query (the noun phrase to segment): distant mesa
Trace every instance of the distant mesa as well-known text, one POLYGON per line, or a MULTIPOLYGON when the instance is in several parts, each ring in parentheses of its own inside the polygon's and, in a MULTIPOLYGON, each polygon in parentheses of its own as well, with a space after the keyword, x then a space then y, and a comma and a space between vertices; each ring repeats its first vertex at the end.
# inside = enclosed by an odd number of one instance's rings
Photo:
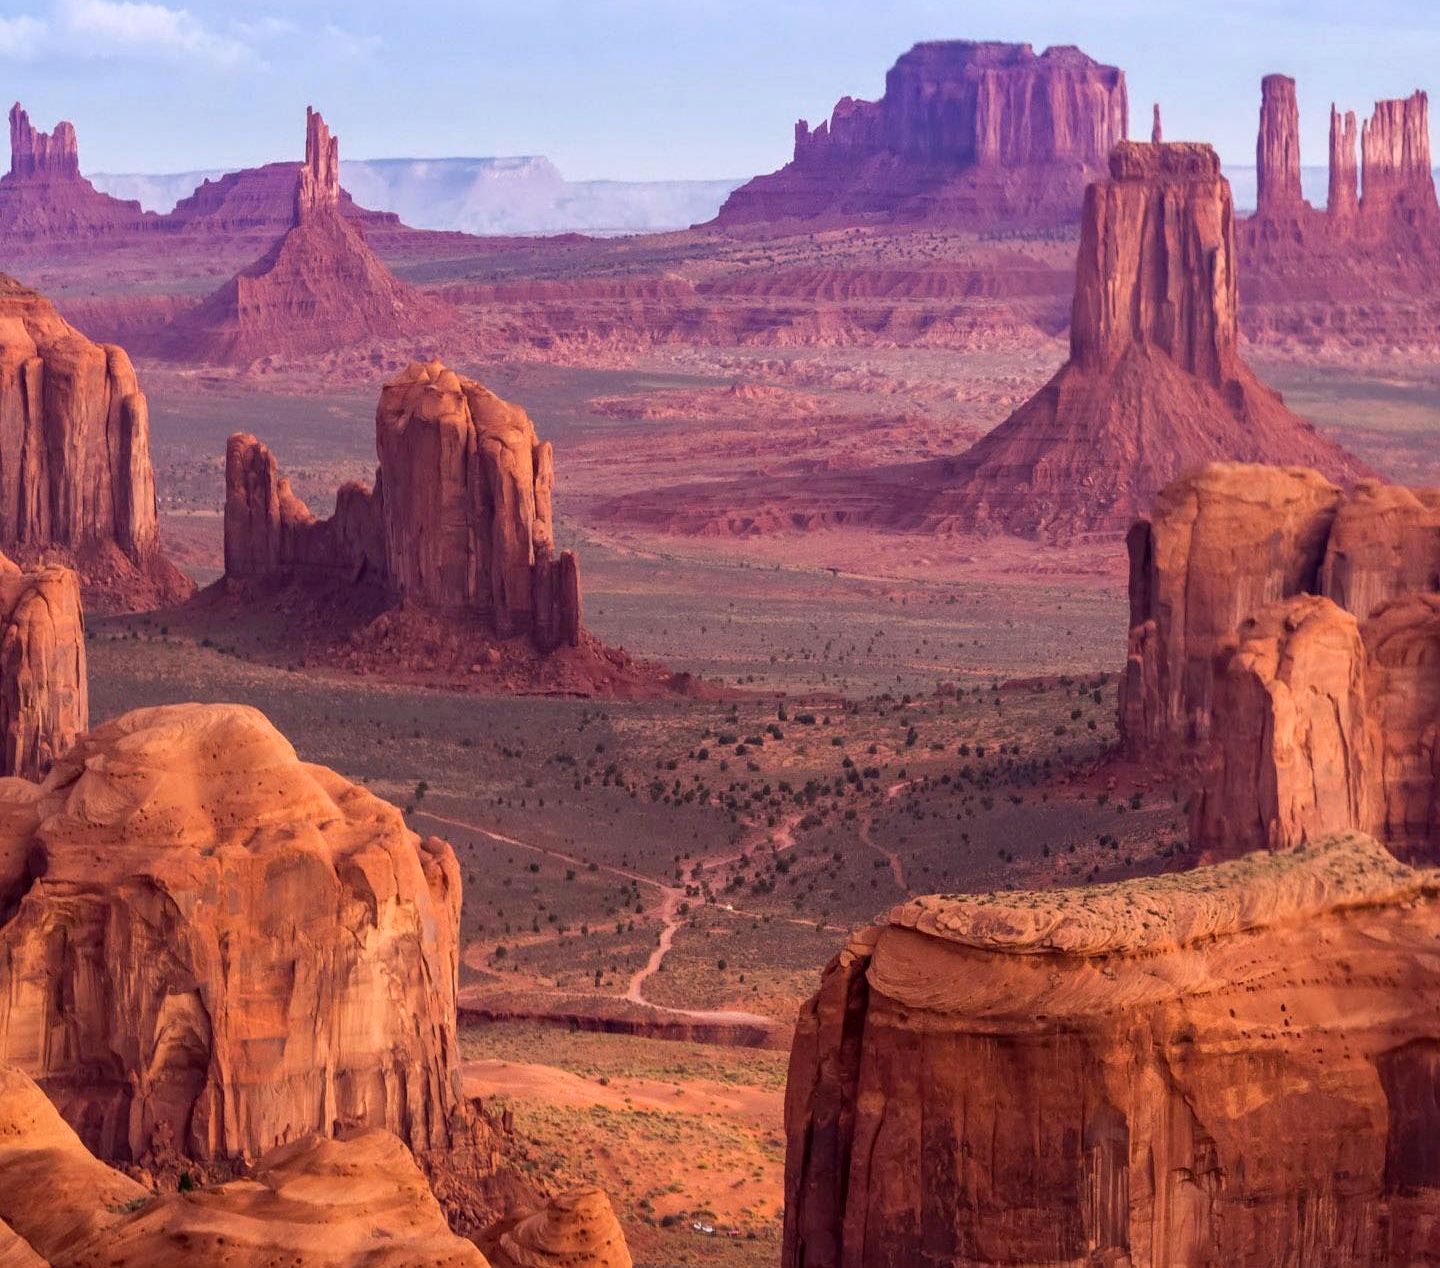
POLYGON ((101 611, 148 609, 179 601, 193 593, 194 586, 165 557, 160 548, 154 475, 150 457, 148 404, 123 348, 93 343, 65 322, 46 298, 0 274, 0 451, 12 459, 0 466, 0 547, 22 564, 43 560, 71 565, 79 572, 88 607, 101 611))
POLYGON ((1348 495, 1314 471, 1220 464, 1176 481, 1130 535, 1130 649, 1120 691, 1121 741, 1132 757, 1171 769, 1195 767, 1200 788, 1193 804, 1192 843, 1208 858, 1230 857, 1254 849, 1289 850, 1334 832, 1364 831, 1401 856, 1440 860, 1440 770, 1431 757, 1440 743, 1440 492, 1363 481, 1348 495))
POLYGON ((1440 872, 1408 868, 1373 840, 1354 834, 1327 838, 1287 854, 1262 853, 1200 870, 1075 889, 915 898, 851 937, 800 1014, 788 1072, 783 1267, 967 1264, 1423 1263, 1432 1255, 1439 1204, 1428 1144, 1440 1126, 1433 1090, 1440 1024, 1433 1002, 1440 985, 1440 872))
POLYGON ((362 218, 345 212, 339 182, 338 138, 332 137, 320 114, 308 109, 305 161, 294 173, 289 226, 263 257, 240 272, 195 308, 178 315, 159 341, 162 352, 181 360, 244 365, 266 356, 297 356, 320 353, 361 342, 420 336, 451 320, 446 307, 397 280, 368 246, 359 225, 362 218))
POLYGON ((1110 150, 1127 136, 1128 105, 1123 71, 1097 63, 1075 47, 1054 47, 1037 56, 1029 44, 951 41, 918 44, 902 56, 887 74, 885 93, 878 102, 841 98, 830 119, 812 130, 805 120, 796 123, 794 157, 783 169, 744 184, 727 199, 715 222, 721 229, 766 222, 821 220, 935 221, 975 228, 1050 227, 1075 223, 1085 186, 1103 172, 1110 150))

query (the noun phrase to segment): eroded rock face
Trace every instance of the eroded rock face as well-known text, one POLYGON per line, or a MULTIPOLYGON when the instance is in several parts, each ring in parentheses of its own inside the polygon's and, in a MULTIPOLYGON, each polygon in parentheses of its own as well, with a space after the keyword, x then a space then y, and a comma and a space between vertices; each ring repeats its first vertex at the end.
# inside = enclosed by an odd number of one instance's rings
POLYGON ((0 555, 0 774, 40 780, 89 726, 88 693, 84 625, 78 577, 71 569, 53 566, 23 570, 0 555))
POLYGON ((956 41, 919 44, 901 57, 887 75, 885 95, 877 102, 841 98, 830 119, 812 130, 804 119, 796 125, 794 159, 779 171, 755 179, 733 192, 716 220, 721 226, 792 219, 937 219, 980 227, 1019 223, 1035 225, 1073 223, 1083 185, 1102 170, 1112 146, 1127 135, 1128 107, 1123 72, 1097 63, 1074 47, 1054 47, 1037 56, 1029 45, 956 41))
POLYGON ((915 899, 850 941, 799 1018, 787 1086, 784 1268, 900 1268, 914 1264, 1127 1263, 1143 1268, 1183 1264, 1412 1264, 1431 1257, 1440 1190, 1426 1143, 1439 1127, 1432 1088, 1440 1047, 1440 1020, 1428 1002, 1439 985, 1440 877, 1405 867, 1370 839, 1351 836, 1181 874, 1072 891, 915 899))
POLYGON ((1268 75, 1262 82, 1262 100, 1257 148, 1257 211, 1262 216, 1282 216, 1301 206, 1303 199, 1301 188, 1299 114, 1295 80, 1284 75, 1268 75))
POLYGON ((244 365, 266 356, 295 356, 332 350, 368 340, 387 340, 421 332, 449 319, 438 304, 397 280, 365 242, 358 218, 346 213, 339 182, 339 144, 317 112, 307 108, 306 161, 295 171, 292 223, 263 257, 240 272, 196 308, 175 318, 162 342, 162 351, 180 359, 244 365))
POLYGON ((23 559, 57 553, 78 568, 90 599, 101 608, 145 608, 185 598, 194 588, 160 552, 154 475, 150 457, 148 405, 127 354, 118 346, 94 344, 64 321, 45 297, 0 274, 0 451, 13 459, 0 465, 0 547, 23 559))
POLYGON ((472 1244, 453 1234, 415 1161, 395 1135, 377 1128, 334 1139, 308 1134, 263 1156, 250 1177, 204 1189, 158 1196, 93 1157, 32 1081, 12 1067, 0 1067, 0 1215, 36 1257, 30 1262, 62 1268, 167 1268, 200 1263, 224 1263, 239 1268, 260 1268, 282 1262, 297 1268, 485 1268, 485 1258, 472 1244))
POLYGON ((540 441, 526 411, 436 362, 413 364, 383 387, 375 416, 379 469, 374 492, 355 485, 341 490, 334 517, 318 522, 291 492, 267 448, 248 435, 232 436, 227 449, 226 576, 233 580, 283 574, 321 573, 376 584, 394 601, 434 610, 475 614, 503 637, 528 632, 543 650, 578 645, 582 629, 578 562, 571 552, 555 553, 553 523, 553 454, 551 444, 540 441))
POLYGON ((1225 460, 1315 467, 1342 483, 1364 474, 1364 466, 1287 409, 1280 395, 1260 382, 1239 356, 1237 345, 1237 291, 1231 194, 1210 147, 1186 143, 1156 145, 1125 142, 1111 156, 1111 178, 1086 190, 1068 362, 1044 388, 964 454, 943 464, 937 488, 909 518, 917 527, 1072 539, 1079 534, 1121 535, 1171 480, 1210 461, 1225 460))
POLYGON ((551 1199, 542 1210, 524 1217, 501 1236, 494 1261, 496 1268, 632 1268, 633 1261, 620 1226, 605 1191, 594 1187, 583 1187, 565 1191, 551 1199))
POLYGON ((1438 211, 1430 154, 1427 94, 1419 90, 1406 99, 1379 101, 1361 132, 1362 178, 1363 191, 1362 212, 1370 218, 1399 214, 1409 219, 1419 216, 1434 218, 1438 211))
POLYGON ((308 765, 257 711, 239 705, 183 705, 133 711, 90 732, 56 764, 42 785, 0 781, 0 1058, 34 1078, 92 1151, 124 1161, 170 1146, 197 1160, 252 1157, 308 1133, 384 1127, 418 1150, 444 1148, 464 1125, 457 1078, 455 1003, 460 877, 450 846, 409 832, 398 810, 323 767, 308 765))

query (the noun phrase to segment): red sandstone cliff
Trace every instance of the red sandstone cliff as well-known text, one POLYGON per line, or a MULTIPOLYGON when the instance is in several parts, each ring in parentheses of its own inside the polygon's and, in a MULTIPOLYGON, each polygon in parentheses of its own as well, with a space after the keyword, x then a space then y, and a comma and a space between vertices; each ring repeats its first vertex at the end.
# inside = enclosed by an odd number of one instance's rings
POLYGON ((89 604, 104 610, 152 607, 185 598, 194 588, 160 553, 154 474, 150 461, 148 407, 127 354, 118 346, 94 344, 67 324, 44 297, 0 274, 0 451, 9 459, 0 466, 0 547, 23 562, 43 556, 71 563, 79 570, 89 604))
POLYGON ((913 1265, 1113 1264, 1118 1265, 1405 1265, 1431 1262, 1440 1201, 1429 1142, 1440 1127, 1433 1090, 1440 1045, 1440 1019, 1431 1003, 1440 984, 1440 876, 1404 867, 1371 840, 1351 835, 1285 855, 1260 854, 1209 869, 1081 890, 918 898, 857 935, 831 965, 798 1023, 786 1092, 785 1268, 909 1268, 913 1265))
POLYGON ((1302 205, 1299 116, 1295 79, 1281 75, 1268 75, 1262 82, 1262 99, 1259 136, 1257 143, 1257 214, 1263 217, 1279 217, 1292 213, 1302 205))
POLYGON ((23 570, 0 555, 0 774, 40 780, 88 727, 88 690, 84 627, 78 578, 71 569, 52 566, 23 570))
POLYGON ((885 93, 878 102, 842 98, 829 120, 813 130, 802 120, 796 125, 794 160, 776 173, 756 178, 731 194, 715 222, 722 227, 787 220, 936 219, 979 227, 1073 223, 1083 186, 1101 171, 1112 146, 1126 136, 1128 107, 1123 72, 1097 63, 1074 47, 1054 47, 1037 56, 1029 45, 955 41, 919 44, 901 57, 887 75, 885 93))
POLYGON ((1237 345, 1237 284, 1230 190, 1208 145, 1124 143, 1115 148, 1111 179, 1091 186, 1086 195, 1071 328, 1071 359, 1039 393, 964 454, 925 474, 915 503, 902 518, 911 526, 940 530, 1003 531, 1053 538, 1089 533, 1122 534, 1176 475, 1216 459, 1313 466, 1344 482, 1364 473, 1359 463, 1286 408, 1279 394, 1262 384, 1239 356, 1237 345))
POLYGON ((443 305, 398 281, 366 244, 357 218, 342 213, 337 138, 332 137, 319 114, 308 110, 305 161, 295 173, 289 227, 262 258, 246 268, 194 308, 176 317, 159 343, 164 353, 179 359, 244 365, 266 356, 293 356, 330 351, 357 343, 418 335, 449 320, 443 305))

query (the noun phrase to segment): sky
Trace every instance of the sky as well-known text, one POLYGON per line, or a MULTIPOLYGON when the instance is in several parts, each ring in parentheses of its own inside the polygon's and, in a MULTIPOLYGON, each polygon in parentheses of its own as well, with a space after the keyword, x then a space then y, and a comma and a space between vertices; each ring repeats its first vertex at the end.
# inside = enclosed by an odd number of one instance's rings
POLYGON ((75 122, 85 171, 166 172, 251 165, 300 154, 305 104, 317 105, 342 140, 342 158, 546 155, 571 179, 742 178, 788 160, 795 118, 820 121, 841 95, 877 97, 889 65, 914 42, 936 39, 999 39, 1044 45, 1072 43, 1128 75, 1132 136, 1148 136, 1151 101, 1161 102, 1168 138, 1211 140, 1229 164, 1253 164, 1260 77, 1277 70, 1299 79, 1304 163, 1324 164, 1330 100, 1366 113, 1374 99, 1440 86, 1440 0, 596 0, 170 0, 0 0, 0 96, 23 101, 37 126, 48 130, 59 117, 75 122))

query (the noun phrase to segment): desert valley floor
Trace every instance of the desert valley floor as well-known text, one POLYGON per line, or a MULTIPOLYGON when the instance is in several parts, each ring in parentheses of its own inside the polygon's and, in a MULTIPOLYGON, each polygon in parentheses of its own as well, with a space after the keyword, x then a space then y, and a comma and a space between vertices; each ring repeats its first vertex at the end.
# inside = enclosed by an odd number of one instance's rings
MULTIPOLYGON (((526 1166, 538 1176, 596 1180, 612 1193, 639 1264, 771 1264, 778 1253, 784 1148, 782 1103, 789 1024, 846 933, 910 894, 1033 887, 1172 869, 1185 863, 1186 813, 1180 789, 1109 759, 1126 622, 1123 546, 1034 547, 1011 539, 924 538, 856 527, 666 533, 605 515, 610 498, 697 480, 804 473, 794 454, 834 466, 893 450, 898 415, 927 420, 904 431, 911 458, 954 452, 1003 417, 1064 359, 1058 338, 1012 352, 723 348, 637 355, 609 370, 529 361, 459 364, 541 421, 564 472, 560 544, 584 547, 587 627, 607 643, 704 678, 707 689, 655 700, 506 696, 403 681, 287 651, 285 595, 239 618, 223 612, 89 618, 92 709, 102 718, 142 704, 189 700, 247 701, 261 708, 301 752, 406 807, 411 826, 453 842, 465 876, 461 1005, 467 1087, 512 1111, 526 1166)), ((372 474, 374 393, 383 376, 276 375, 273 383, 145 363, 164 541, 200 583, 220 576, 224 438, 237 429, 264 435, 317 514, 343 480, 372 474)), ((1292 406, 1375 465, 1410 484, 1440 482, 1430 436, 1440 418, 1440 377, 1371 361, 1363 368, 1256 357, 1292 406)))

